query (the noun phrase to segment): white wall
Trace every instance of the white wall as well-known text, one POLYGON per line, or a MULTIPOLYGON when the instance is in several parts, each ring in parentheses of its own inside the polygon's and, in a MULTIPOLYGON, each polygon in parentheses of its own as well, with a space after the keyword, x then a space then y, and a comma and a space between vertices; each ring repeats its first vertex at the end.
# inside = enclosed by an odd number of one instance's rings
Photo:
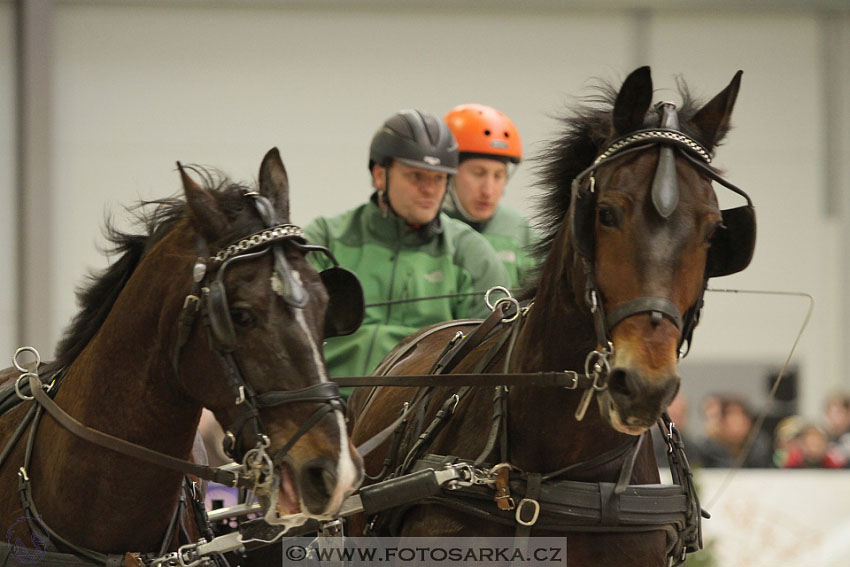
POLYGON ((14 12, 12 3, 0 3, 0 204, 0 270, 0 350, 0 368, 7 367, 14 351, 15 324, 17 315, 16 302, 16 276, 14 267, 16 263, 16 189, 15 102, 14 12))
MULTIPOLYGON (((796 359, 802 374, 805 412, 816 414, 826 389, 850 382, 841 371, 844 344, 837 306, 842 305, 837 218, 823 215, 824 192, 821 162, 823 81, 819 66, 821 37, 815 14, 802 10, 648 11, 641 31, 629 11, 549 8, 535 12, 498 8, 482 13, 468 9, 365 8, 352 4, 348 10, 281 4, 57 3, 55 24, 53 177, 57 220, 53 230, 55 274, 49 318, 55 338, 75 311, 73 289, 87 268, 107 265, 97 246, 105 210, 125 219, 120 207, 138 199, 166 196, 180 189, 174 161, 212 164, 242 180, 252 180, 265 150, 279 145, 290 174, 293 191, 293 221, 305 224, 318 214, 334 214, 362 202, 369 192, 366 164, 369 138, 384 118, 401 107, 418 107, 441 114, 457 103, 474 101, 495 105, 515 119, 530 157, 559 127, 551 116, 574 104, 593 77, 620 80, 637 64, 650 63, 659 96, 669 97, 675 74, 683 74, 697 93, 711 97, 728 83, 737 68, 745 71, 732 132, 716 161, 754 199, 759 215, 759 239, 754 264, 742 274, 713 282, 713 286, 800 290, 814 294, 819 305, 796 359)), ((776 366, 783 362, 807 306, 798 300, 711 295, 692 355, 697 362, 738 360, 776 366)), ((530 164, 524 164, 509 186, 507 201, 527 212, 534 191, 530 164)))
MULTIPOLYGON (((815 296, 816 309, 796 355, 803 379, 800 403, 807 414, 819 412, 825 389, 834 387, 843 379, 837 373, 844 338, 836 331, 840 326, 831 284, 839 278, 833 267, 838 256, 836 215, 828 220, 824 215, 825 194, 823 156, 822 85, 818 62, 821 56, 818 20, 814 13, 779 13, 743 12, 732 18, 720 13, 658 15, 652 19, 652 59, 657 69, 671 73, 687 70, 699 92, 707 95, 728 82, 736 69, 744 69, 741 91, 733 115, 733 128, 724 146, 717 151, 716 165, 728 172, 729 179, 750 193, 756 205, 759 236, 753 264, 741 274, 711 281, 711 287, 739 287, 749 289, 803 291, 815 296)), ((809 305, 806 299, 768 296, 708 294, 703 322, 696 333, 693 360, 704 362, 718 357, 739 361, 754 361, 781 366, 792 345, 809 305)), ((721 189, 718 193, 722 200, 732 194, 721 189)), ((764 375, 751 376, 763 386, 764 375)))

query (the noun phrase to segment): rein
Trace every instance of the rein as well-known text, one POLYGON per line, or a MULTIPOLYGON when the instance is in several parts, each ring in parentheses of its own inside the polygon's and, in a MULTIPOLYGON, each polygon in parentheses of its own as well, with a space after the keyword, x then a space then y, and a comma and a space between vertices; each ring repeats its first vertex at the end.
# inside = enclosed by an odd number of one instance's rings
MULTIPOLYGON (((62 409, 47 393, 51 386, 50 384, 43 384, 39 376, 31 371, 21 376, 28 378, 28 385, 33 400, 61 425, 76 436, 93 444, 155 465, 195 476, 202 479, 233 487, 250 488, 254 486, 253 476, 232 471, 202 465, 161 453, 103 432, 85 426, 62 409)), ((26 476, 26 469, 22 467, 21 473, 26 476)), ((26 347, 29 351, 34 352, 30 347, 26 347)))

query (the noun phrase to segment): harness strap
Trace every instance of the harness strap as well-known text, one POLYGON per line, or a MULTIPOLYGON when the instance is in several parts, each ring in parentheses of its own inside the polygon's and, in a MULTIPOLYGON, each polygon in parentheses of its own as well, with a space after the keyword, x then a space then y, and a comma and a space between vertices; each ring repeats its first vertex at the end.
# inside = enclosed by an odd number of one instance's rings
MULTIPOLYGON (((33 537, 38 538, 56 550, 56 542, 71 550, 76 554, 107 567, 123 567, 125 555, 110 555, 91 550, 74 545, 52 529, 44 522, 32 496, 31 483, 28 474, 35 438, 35 434, 42 414, 42 407, 38 407, 30 429, 24 459, 24 464, 18 472, 18 487, 21 504, 26 516, 33 537)), ((34 393, 41 388, 36 388, 31 384, 34 393)))
POLYGON ((338 384, 331 382, 322 382, 298 390, 286 391, 275 391, 259 394, 256 398, 256 405, 261 408, 273 407, 285 404, 300 402, 330 402, 337 401, 340 408, 342 407, 341 398, 338 384))
MULTIPOLYGON (((540 506, 539 516, 534 526, 540 530, 568 532, 633 532, 657 530, 672 527, 679 533, 687 528, 688 500, 684 487, 677 485, 658 484, 650 485, 630 485, 619 497, 619 517, 616 525, 608 526, 602 524, 602 513, 600 506, 603 491, 613 493, 616 483, 574 481, 566 480, 548 482, 541 476, 540 493, 536 499, 540 506)), ((516 513, 499 511, 493 504, 491 488, 480 485, 458 487, 425 501, 470 513, 475 516, 506 525, 516 525, 516 513)), ((435 467, 435 463, 467 462, 461 459, 436 455, 428 455, 415 463, 414 471, 435 467)), ((527 485, 531 474, 511 480, 511 492, 519 497, 531 498, 527 485)), ((522 518, 528 520, 527 514, 533 510, 528 504, 522 518)))
POLYGON ((224 485, 231 486, 252 487, 254 483, 252 478, 234 472, 201 465, 170 456, 85 426, 67 413, 54 402, 46 393, 39 378, 34 375, 30 375, 29 382, 32 394, 39 405, 43 408, 61 425, 75 435, 89 442, 116 452, 148 462, 155 465, 189 474, 224 485))
POLYGON ((505 308, 495 310, 472 332, 463 339, 442 368, 437 369, 436 373, 443 374, 451 372, 471 351, 484 342, 491 332, 498 327, 502 320, 506 317, 505 308))
POLYGON ((563 387, 569 389, 590 389, 593 385, 593 377, 572 371, 549 371, 546 372, 472 374, 474 373, 373 376, 334 377, 330 379, 341 386, 372 386, 381 387, 388 386, 411 387, 433 386, 438 387, 466 386, 475 387, 514 386, 533 387, 563 387))
POLYGON ((678 329, 682 330, 683 324, 682 317, 678 308, 673 302, 665 298, 657 297, 641 297, 622 304, 612 310, 608 313, 607 322, 608 332, 610 332, 618 323, 627 318, 638 313, 649 312, 653 314, 665 315, 671 319, 678 329))
MULTIPOLYGON (((494 390, 493 403, 493 416, 490 431, 484 448, 475 462, 476 466, 485 461, 495 446, 496 441, 501 439, 500 454, 502 463, 507 461, 507 439, 504 433, 507 415, 506 396, 506 386, 496 386, 494 390)), ((505 344, 508 343, 508 351, 505 357, 503 368, 506 373, 509 367, 512 350, 522 325, 523 317, 519 324, 515 322, 511 324, 510 332, 506 333, 490 350, 476 367, 474 371, 478 373, 483 373, 505 344)))
POLYGON ((620 458, 635 446, 636 440, 630 439, 621 445, 596 456, 588 460, 572 464, 544 475, 544 480, 553 480, 566 475, 594 469, 620 458))
MULTIPOLYGON (((384 385, 383 380, 391 378, 385 374, 390 371, 398 361, 408 354, 420 342, 429 336, 449 328, 479 324, 483 321, 479 319, 464 319, 436 325, 421 334, 403 348, 397 348, 381 362, 375 370, 372 376, 365 378, 372 379, 377 379, 382 383, 377 384, 371 383, 358 385, 365 386, 372 386, 362 407, 360 414, 366 413, 377 391, 384 385)), ((361 456, 367 455, 387 439, 403 421, 405 416, 401 415, 391 424, 357 448, 361 456)), ((348 381, 357 381, 364 377, 345 377, 341 378, 330 378, 335 382, 343 386, 349 385, 348 381)), ((451 346, 451 341, 447 348, 451 346)), ((353 386, 359 384, 349 384, 353 386)))

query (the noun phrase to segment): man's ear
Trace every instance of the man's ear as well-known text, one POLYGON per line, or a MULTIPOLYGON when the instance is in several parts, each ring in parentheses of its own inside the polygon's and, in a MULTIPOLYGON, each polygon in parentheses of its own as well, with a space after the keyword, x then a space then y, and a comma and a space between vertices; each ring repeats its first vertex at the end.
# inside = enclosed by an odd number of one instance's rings
POLYGON ((387 167, 376 164, 373 165, 371 173, 372 173, 373 185, 377 190, 382 191, 386 189, 386 183, 387 167))

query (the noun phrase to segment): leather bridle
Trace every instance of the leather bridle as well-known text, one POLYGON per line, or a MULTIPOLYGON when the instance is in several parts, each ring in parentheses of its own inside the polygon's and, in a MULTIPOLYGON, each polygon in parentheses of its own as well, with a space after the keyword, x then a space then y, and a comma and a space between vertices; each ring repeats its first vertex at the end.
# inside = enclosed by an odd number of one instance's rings
POLYGON ((23 509, 29 511, 27 518, 34 533, 44 532, 50 539, 61 543, 80 555, 107 565, 118 563, 123 556, 110 556, 72 544, 48 526, 37 512, 28 471, 35 440, 35 433, 42 414, 46 411, 63 427, 76 436, 92 444, 162 467, 230 486, 257 489, 258 485, 270 483, 275 465, 279 467, 294 444, 328 413, 345 409, 336 383, 324 382, 293 390, 279 390, 257 393, 243 377, 234 344, 226 345, 210 317, 210 278, 234 259, 246 260, 260 257, 271 251, 275 257, 275 267, 280 277, 289 279, 284 286, 284 300, 295 308, 302 308, 306 305, 305 290, 291 287, 300 284, 286 271, 290 270, 281 250, 275 248, 287 240, 311 250, 324 251, 322 247, 308 246, 303 242, 303 230, 295 225, 274 223, 270 203, 257 193, 247 193, 257 204, 257 210, 269 226, 265 230, 242 239, 213 255, 204 254, 194 263, 192 291, 186 296, 179 320, 176 345, 172 361, 175 373, 179 376, 180 352, 192 333, 197 314, 201 313, 207 325, 211 346, 222 358, 235 395, 235 405, 240 408, 239 417, 228 427, 229 455, 244 462, 245 468, 235 471, 210 467, 174 457, 85 426, 65 411, 52 399, 65 376, 65 368, 51 373, 49 383, 43 383, 39 373, 38 353, 30 347, 19 349, 15 356, 15 366, 22 372, 15 385, 15 391, 21 400, 34 403, 0 455, 0 465, 29 425, 30 429, 23 464, 19 471, 19 490, 23 509), (272 457, 265 452, 270 443, 259 415, 259 410, 294 403, 318 403, 322 404, 272 457), (254 431, 257 446, 247 451, 243 451, 236 439, 242 429, 249 422, 254 431), (34 365, 18 363, 18 356, 23 351, 31 351, 37 359, 34 365))
POLYGON ((699 321, 703 302, 703 296, 709 277, 734 273, 745 268, 752 256, 755 237, 754 210, 751 199, 744 191, 722 178, 710 164, 713 155, 701 144, 680 130, 675 104, 663 102, 656 107, 661 116, 660 127, 641 130, 614 140, 592 163, 572 180, 573 204, 572 243, 581 260, 585 277, 585 300, 593 316, 597 342, 603 350, 594 351, 598 360, 606 361, 613 353, 612 330, 619 323, 632 316, 649 312, 654 323, 658 323, 665 317, 676 326, 680 334, 678 347, 680 357, 686 355, 690 347, 694 330, 699 321), (728 242, 726 221, 744 215, 749 223, 735 221, 732 228, 749 234, 735 234, 736 240, 742 240, 744 249, 740 251, 737 258, 724 257, 725 250, 710 250, 701 293, 694 305, 683 315, 672 301, 664 297, 639 297, 619 305, 606 314, 603 304, 601 292, 594 276, 594 261, 593 222, 598 194, 595 177, 596 170, 601 166, 626 156, 660 145, 660 155, 653 181, 651 194, 654 210, 665 221, 675 209, 679 200, 679 190, 675 167, 675 154, 682 155, 699 171, 747 200, 747 206, 723 211, 724 224, 719 230, 728 242))
POLYGON ((243 428, 249 426, 256 444, 251 451, 258 450, 262 456, 269 444, 269 439, 260 416, 261 409, 296 403, 321 403, 320 407, 303 423, 282 448, 271 457, 271 463, 279 466, 295 443, 326 415, 333 411, 344 411, 344 405, 336 383, 324 382, 293 390, 277 390, 257 393, 244 377, 237 350, 230 320, 222 280, 223 272, 231 262, 258 258, 268 253, 273 253, 276 275, 282 283, 284 301, 294 309, 303 309, 306 304, 306 292, 300 282, 292 277, 290 267, 279 247, 282 242, 292 242, 297 246, 325 252, 332 257, 323 247, 305 245, 302 228, 289 223, 277 224, 271 205, 265 197, 252 192, 245 195, 252 199, 267 228, 223 248, 216 255, 200 255, 195 263, 193 288, 184 301, 175 353, 175 370, 180 351, 193 330, 196 314, 200 312, 207 328, 211 346, 224 362, 238 412, 234 421, 225 427, 224 452, 236 461, 242 461, 248 452, 240 441, 243 428), (221 289, 217 294, 213 291, 217 287, 221 289))

